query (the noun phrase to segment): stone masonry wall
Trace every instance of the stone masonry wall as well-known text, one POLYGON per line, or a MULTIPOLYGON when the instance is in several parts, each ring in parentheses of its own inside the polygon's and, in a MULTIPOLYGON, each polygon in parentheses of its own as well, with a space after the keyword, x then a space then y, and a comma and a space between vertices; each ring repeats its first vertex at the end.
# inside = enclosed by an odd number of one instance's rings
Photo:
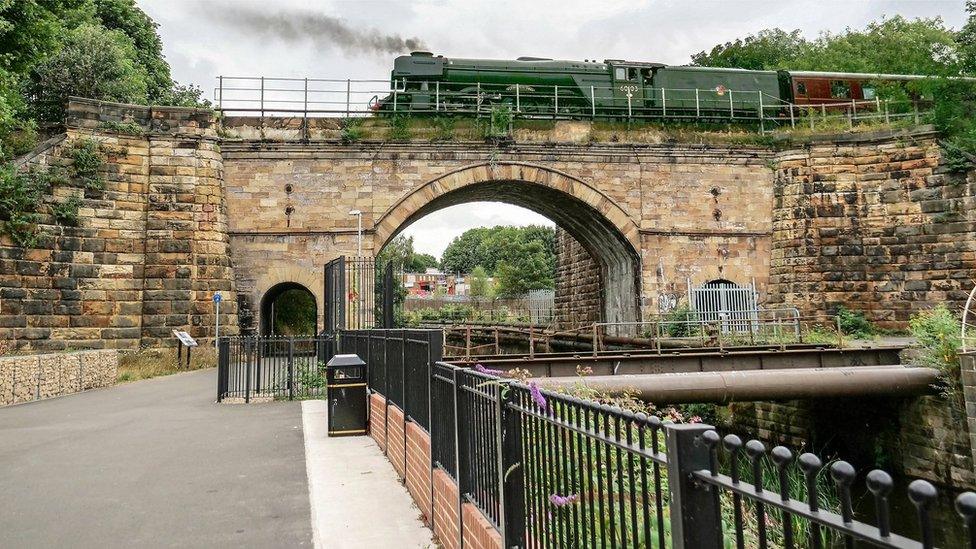
POLYGON ((558 228, 556 233, 557 251, 557 262, 555 296, 555 318, 557 326, 564 328, 575 327, 601 321, 602 306, 602 284, 600 267, 582 246, 564 230, 558 228))
POLYGON ((14 356, 0 357, 0 406, 25 402, 70 394, 90 389, 114 385, 116 381, 119 353, 115 350, 99 350, 64 353, 14 356))
POLYGON ((913 312, 944 302, 958 308, 967 297, 970 281, 976 276, 976 190, 973 173, 952 173, 943 163, 936 135, 932 130, 859 136, 840 136, 777 155, 776 162, 770 288, 770 302, 794 304, 807 314, 835 311, 839 304, 864 311, 869 318, 885 328, 903 328, 913 312))
POLYGON ((67 149, 77 139, 95 139, 100 143, 106 161, 99 175, 105 180, 105 190, 84 190, 58 184, 43 200, 38 224, 42 235, 35 249, 17 248, 6 236, 0 238, 0 339, 13 341, 16 348, 27 350, 53 350, 69 348, 138 348, 172 341, 171 329, 179 328, 200 339, 213 336, 213 291, 225 292, 220 324, 231 334, 238 326, 227 230, 227 212, 222 193, 222 166, 211 112, 192 109, 145 107, 73 99, 70 103, 65 134, 49 141, 22 162, 27 166, 71 165, 67 149), (48 206, 73 194, 83 194, 78 227, 65 227, 55 224, 48 206), (124 123, 136 130, 116 131, 113 124, 124 123))

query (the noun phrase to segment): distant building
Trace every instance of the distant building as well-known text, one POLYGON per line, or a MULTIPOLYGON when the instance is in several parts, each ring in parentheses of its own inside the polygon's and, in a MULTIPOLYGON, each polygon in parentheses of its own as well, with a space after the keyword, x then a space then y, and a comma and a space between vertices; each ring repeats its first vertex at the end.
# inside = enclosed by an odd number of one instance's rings
POLYGON ((403 273, 402 282, 409 296, 424 297, 434 295, 465 295, 458 293, 458 282, 461 281, 462 288, 466 291, 467 285, 463 283, 464 278, 451 274, 445 273, 433 268, 429 268, 423 273, 403 273))

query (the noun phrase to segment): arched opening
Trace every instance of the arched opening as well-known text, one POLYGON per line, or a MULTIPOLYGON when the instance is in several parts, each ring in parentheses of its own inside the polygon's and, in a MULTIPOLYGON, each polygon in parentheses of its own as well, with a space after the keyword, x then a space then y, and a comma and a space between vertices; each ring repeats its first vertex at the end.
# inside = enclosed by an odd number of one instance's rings
POLYGON ((459 170, 422 186, 390 208, 377 224, 377 244, 381 248, 407 227, 424 216, 447 207, 472 202, 502 202, 526 208, 547 217, 572 237, 599 265, 602 282, 602 320, 606 322, 632 322, 640 319, 640 283, 639 232, 636 224, 613 201, 586 183, 556 171, 518 163, 479 165, 459 170))
POLYGON ((308 335, 317 333, 317 307, 315 298, 312 292, 303 285, 292 282, 284 282, 271 287, 263 296, 261 302, 260 326, 262 335, 308 335))

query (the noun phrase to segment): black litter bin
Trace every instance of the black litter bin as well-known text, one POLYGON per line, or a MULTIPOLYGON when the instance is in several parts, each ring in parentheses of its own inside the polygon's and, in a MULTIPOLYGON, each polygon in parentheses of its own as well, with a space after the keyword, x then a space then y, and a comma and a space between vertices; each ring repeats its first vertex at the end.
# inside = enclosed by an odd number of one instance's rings
POLYGON ((329 409, 328 414, 328 436, 350 436, 367 434, 367 402, 366 363, 355 354, 341 354, 333 357, 326 365, 329 409))

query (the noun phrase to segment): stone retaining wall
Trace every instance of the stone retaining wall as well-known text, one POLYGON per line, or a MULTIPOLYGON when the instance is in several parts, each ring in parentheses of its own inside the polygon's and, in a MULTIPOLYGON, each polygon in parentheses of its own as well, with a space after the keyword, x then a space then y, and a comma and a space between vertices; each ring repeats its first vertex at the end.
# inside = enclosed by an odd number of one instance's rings
POLYGON ((557 326, 564 328, 581 326, 600 321, 603 304, 603 288, 600 266, 582 246, 564 230, 556 228, 557 263, 555 295, 555 319, 557 326))
POLYGON ((115 385, 118 365, 118 350, 99 350, 64 353, 0 357, 0 405, 8 405, 70 394, 90 389, 115 385))

